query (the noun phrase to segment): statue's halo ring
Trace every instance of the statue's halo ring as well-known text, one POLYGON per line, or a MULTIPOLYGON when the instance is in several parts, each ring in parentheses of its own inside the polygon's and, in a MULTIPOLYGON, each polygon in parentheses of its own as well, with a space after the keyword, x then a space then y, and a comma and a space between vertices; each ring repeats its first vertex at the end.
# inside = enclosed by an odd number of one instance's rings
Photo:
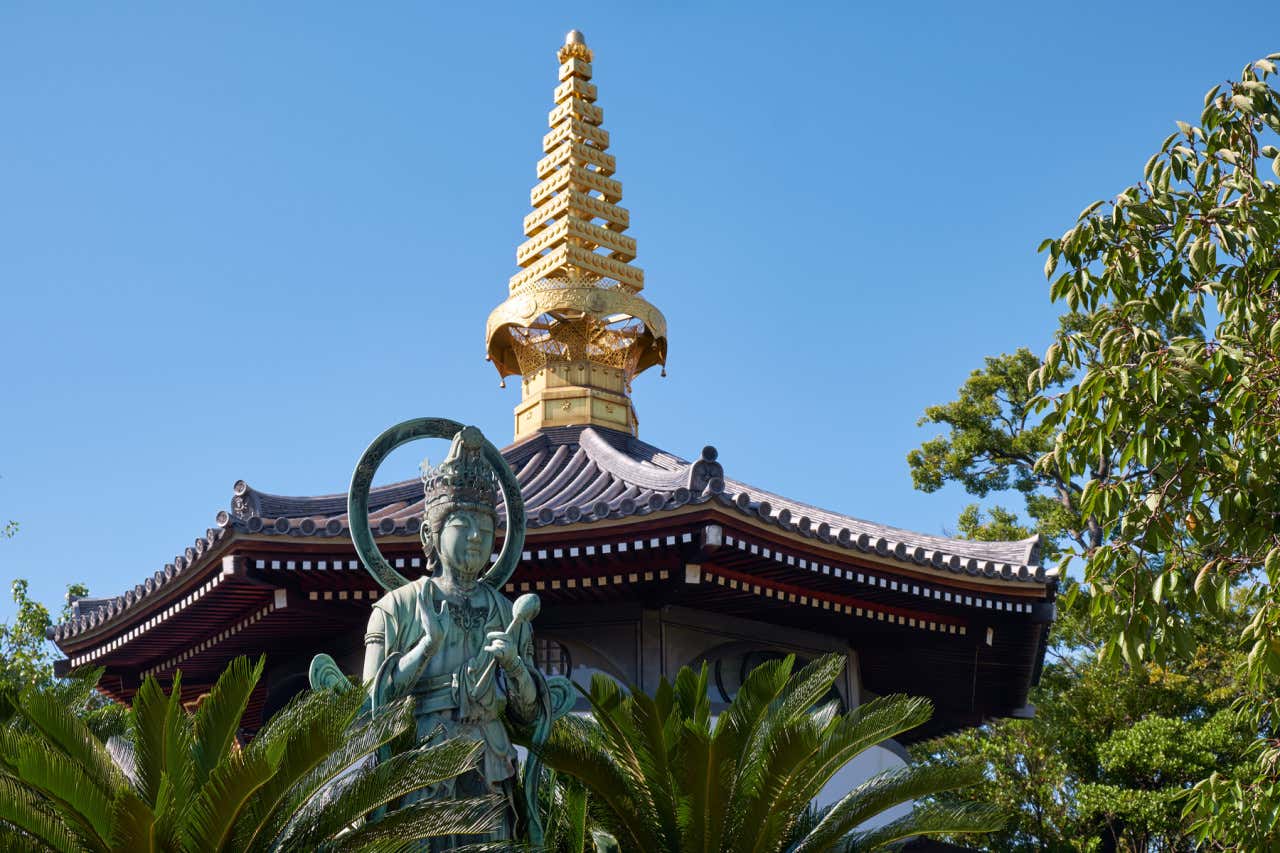
MULTIPOLYGON (((391 452, 410 441, 422 438, 451 439, 464 428, 464 424, 445 418, 414 418, 391 427, 375 438, 361 456, 354 471, 348 495, 348 517, 352 540, 363 565, 385 590, 391 591, 410 582, 395 570, 378 549, 369 524, 369 494, 373 478, 378 468, 391 452)), ((506 524, 503 547, 495 563, 481 575, 480 581, 497 589, 502 587, 510 577, 519 561, 523 547, 526 529, 523 502, 514 474, 500 453, 487 438, 483 438, 482 454, 495 473, 504 497, 506 524)))

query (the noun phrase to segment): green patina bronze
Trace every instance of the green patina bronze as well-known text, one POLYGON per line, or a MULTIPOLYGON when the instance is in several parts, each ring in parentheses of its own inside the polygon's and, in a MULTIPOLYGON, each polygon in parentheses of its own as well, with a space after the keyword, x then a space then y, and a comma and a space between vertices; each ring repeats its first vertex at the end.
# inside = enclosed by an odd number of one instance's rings
MULTIPOLYGON (((374 605, 366 630, 363 681, 369 693, 368 708, 374 714, 397 698, 414 695, 419 745, 450 737, 473 738, 486 744, 477 770, 417 794, 415 799, 465 797, 497 793, 511 804, 501 825, 486 839, 469 838, 456 843, 511 840, 517 834, 518 815, 523 815, 524 833, 531 842, 542 841, 542 824, 537 806, 542 766, 532 754, 523 764, 523 809, 515 808, 517 757, 508 729, 529 732, 535 747, 546 740, 553 720, 569 710, 576 697, 571 683, 563 677, 547 677, 536 669, 531 624, 541 606, 536 595, 521 595, 513 605, 501 592, 520 558, 526 532, 523 504, 514 474, 496 448, 475 428, 441 418, 417 418, 397 425, 378 435, 361 457, 353 475, 348 501, 349 527, 362 564, 388 592, 374 605), (379 552, 368 519, 369 489, 379 465, 394 449, 410 441, 430 437, 453 440, 445 461, 423 473, 425 504, 420 533, 428 570, 412 582, 398 573, 379 552), (502 489, 506 511, 506 529, 502 550, 494 564, 488 568, 496 529, 496 488, 502 489)), ((317 655, 311 666, 312 689, 348 689, 351 683, 328 655, 317 655)), ((451 850, 453 841, 437 840, 430 850, 451 850)))

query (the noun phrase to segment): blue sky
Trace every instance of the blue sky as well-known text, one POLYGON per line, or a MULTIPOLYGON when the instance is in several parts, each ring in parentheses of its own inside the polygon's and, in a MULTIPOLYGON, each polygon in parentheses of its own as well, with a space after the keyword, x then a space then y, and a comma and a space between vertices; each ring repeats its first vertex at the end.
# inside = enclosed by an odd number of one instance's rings
MULTIPOLYGON (((66 583, 82 579, 98 594, 116 594, 162 566, 211 526, 239 477, 268 492, 305 494, 341 491, 364 444, 391 422, 434 414, 474 422, 501 445, 509 442, 516 385, 502 392, 483 354, 483 319, 505 295, 556 77, 555 50, 569 27, 581 28, 596 53, 595 74, 651 299, 670 321, 670 377, 644 374, 633 389, 644 439, 686 456, 715 443, 730 476, 837 510, 927 532, 946 531, 968 498, 957 489, 929 496, 912 490, 904 455, 928 435, 914 424, 925 405, 947 400, 984 355, 1046 343, 1055 318, 1034 246, 1068 227, 1081 207, 1130 183, 1177 118, 1195 119, 1205 90, 1276 47, 1259 28, 1198 29, 1203 7, 1170 3, 782 5, 591 4, 563 12, 545 4, 409 4, 5 5, 0 11, 0 413, 0 521, 20 520, 20 535, 0 544, 0 582, 27 576, 37 597, 56 604, 66 583)), ((396 454, 383 477, 412 477, 426 445, 396 454)))

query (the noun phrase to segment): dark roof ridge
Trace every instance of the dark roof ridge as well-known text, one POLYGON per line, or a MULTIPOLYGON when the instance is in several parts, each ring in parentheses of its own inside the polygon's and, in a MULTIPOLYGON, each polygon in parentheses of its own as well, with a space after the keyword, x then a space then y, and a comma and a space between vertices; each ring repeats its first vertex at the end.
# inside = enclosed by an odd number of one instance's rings
MULTIPOLYGON (((933 536, 843 515, 726 478, 715 447, 707 446, 692 463, 622 432, 592 427, 561 427, 543 430, 536 436, 501 450, 521 479, 530 528, 634 517, 695 504, 714 503, 789 532, 854 551, 973 576, 1042 583, 1056 583, 1057 571, 1041 567, 1038 537, 1009 542, 985 542, 933 536)), ((218 512, 217 525, 153 575, 120 596, 85 600, 74 608, 72 618, 49 629, 51 639, 63 640, 113 621, 214 554, 214 546, 235 531, 269 535, 337 537, 347 534, 347 495, 287 496, 258 491, 242 480, 235 483, 230 511, 218 512)), ((373 488, 369 498, 376 536, 417 532, 421 512, 422 486, 419 477, 373 488)))
MULTIPOLYGON (((588 427, 582 431, 579 437, 579 444, 591 459, 600 467, 616 476, 640 487, 662 492, 673 492, 679 488, 693 488, 695 464, 679 461, 684 464, 671 467, 661 466, 654 462, 638 460, 629 453, 621 450, 605 440, 595 429, 588 427)), ((634 438, 631 443, 639 451, 661 451, 634 438)), ((716 456, 714 448, 708 448, 704 453, 703 461, 714 463, 716 456)), ((722 476, 724 471, 720 470, 711 476, 722 476)))
POLYGON ((732 495, 747 495, 757 510, 761 504, 776 523, 778 513, 785 508, 798 521, 800 517, 807 517, 815 525, 825 522, 836 532, 842 527, 848 529, 853 537, 865 534, 873 539, 885 538, 891 541, 921 545, 950 554, 971 554, 984 559, 1033 566, 1039 566, 1039 535, 1034 535, 1021 540, 1001 541, 969 540, 934 535, 883 524, 835 512, 779 495, 730 478, 726 483, 726 493, 732 495))

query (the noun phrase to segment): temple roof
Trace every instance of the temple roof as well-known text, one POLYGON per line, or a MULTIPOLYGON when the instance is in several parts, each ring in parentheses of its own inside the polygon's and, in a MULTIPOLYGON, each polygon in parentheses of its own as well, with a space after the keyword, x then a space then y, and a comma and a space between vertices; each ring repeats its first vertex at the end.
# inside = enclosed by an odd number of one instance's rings
MULTIPOLYGON (((588 427, 562 427, 543 430, 531 438, 502 450, 520 484, 531 536, 551 532, 557 527, 625 524, 629 520, 686 512, 693 508, 715 508, 814 542, 815 546, 844 550, 928 573, 992 585, 1053 583, 1058 573, 1040 566, 1038 540, 984 542, 927 535, 827 511, 727 477, 714 447, 707 446, 692 463, 622 432, 588 427)), ((217 513, 217 525, 167 565, 124 594, 110 598, 80 599, 73 607, 74 618, 51 629, 51 638, 61 641, 125 618, 133 608, 223 550, 217 545, 231 535, 258 538, 294 537, 349 538, 345 493, 320 496, 285 496, 259 491, 242 481, 235 483, 230 509, 217 513)), ((416 535, 423 506, 422 483, 417 478, 372 489, 370 496, 370 521, 377 537, 416 535)))

